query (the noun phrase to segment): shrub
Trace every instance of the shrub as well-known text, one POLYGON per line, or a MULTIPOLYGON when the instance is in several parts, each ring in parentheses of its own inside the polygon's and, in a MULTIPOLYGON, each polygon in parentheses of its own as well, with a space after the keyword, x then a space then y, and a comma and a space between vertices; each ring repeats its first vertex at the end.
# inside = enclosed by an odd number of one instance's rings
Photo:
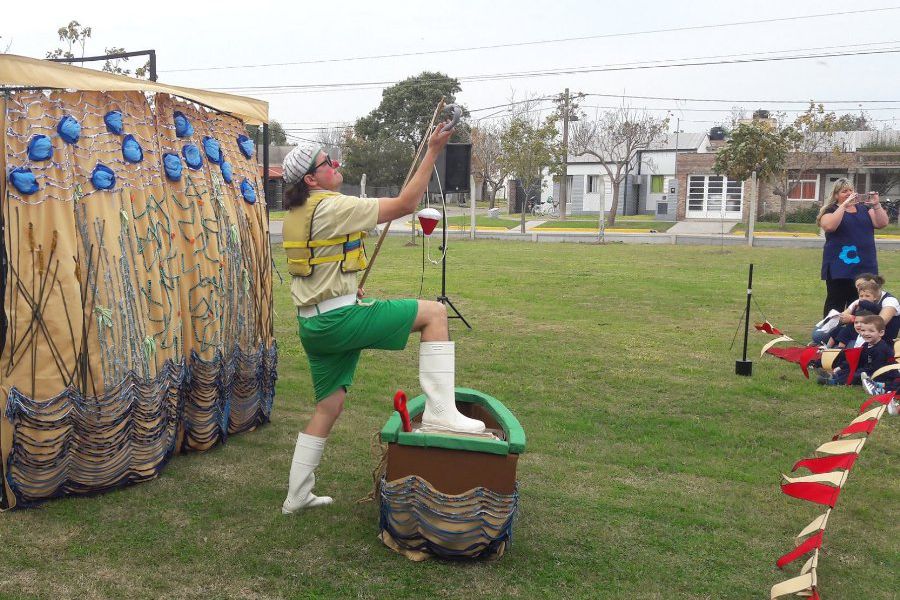
MULTIPOLYGON (((799 223, 815 223, 820 207, 818 204, 811 204, 787 213, 786 218, 786 222, 799 223)), ((762 214, 757 220, 760 222, 779 222, 780 218, 780 213, 776 211, 762 214)))

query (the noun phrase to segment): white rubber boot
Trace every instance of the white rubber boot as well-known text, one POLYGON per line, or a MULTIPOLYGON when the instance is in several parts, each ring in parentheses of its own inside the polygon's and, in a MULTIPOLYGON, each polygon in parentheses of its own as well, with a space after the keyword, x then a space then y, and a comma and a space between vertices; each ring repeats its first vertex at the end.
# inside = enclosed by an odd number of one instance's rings
POLYGON ((443 341, 441 342, 421 342, 420 349, 419 377, 422 389, 426 396, 426 404, 422 420, 422 424, 438 429, 469 433, 481 433, 486 429, 483 422, 464 416, 457 410, 455 400, 455 361, 454 342, 443 341))
POLYGON ((314 470, 319 465, 325 445, 326 439, 309 435, 304 433, 299 433, 297 440, 291 466, 288 493, 282 507, 282 514, 287 515, 293 514, 304 508, 332 504, 333 498, 326 496, 319 497, 311 493, 315 480, 314 470))

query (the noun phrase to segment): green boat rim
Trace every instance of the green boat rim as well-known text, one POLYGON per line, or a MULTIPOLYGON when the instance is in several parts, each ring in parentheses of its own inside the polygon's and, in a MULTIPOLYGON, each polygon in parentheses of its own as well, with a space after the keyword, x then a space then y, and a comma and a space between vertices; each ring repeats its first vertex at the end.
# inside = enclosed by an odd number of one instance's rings
MULTIPOLYGON (((394 411, 382 429, 380 435, 382 443, 397 443, 404 445, 481 452, 502 455, 524 453, 526 438, 524 430, 517 419, 508 408, 498 400, 482 392, 471 388, 455 387, 456 401, 478 404, 489 412, 505 432, 507 440, 488 439, 437 433, 408 433, 402 431, 402 424, 399 413, 394 411)), ((420 395, 407 402, 407 409, 411 418, 421 414, 425 407, 425 395, 420 395)))

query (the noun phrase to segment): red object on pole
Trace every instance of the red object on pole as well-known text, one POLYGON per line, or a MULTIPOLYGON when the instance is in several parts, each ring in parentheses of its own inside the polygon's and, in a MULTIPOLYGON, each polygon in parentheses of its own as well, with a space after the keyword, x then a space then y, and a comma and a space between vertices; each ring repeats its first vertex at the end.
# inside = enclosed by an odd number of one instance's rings
POLYGON ((860 414, 866 411, 868 407, 875 403, 879 403, 883 405, 887 405, 895 396, 896 392, 891 392, 879 395, 871 397, 862 404, 859 410, 860 414))
POLYGON ((858 366, 862 350, 862 347, 854 348, 845 349, 843 353, 845 360, 848 362, 849 368, 846 385, 851 385, 853 380, 854 375, 858 366))
POLYGON ((767 321, 760 323, 755 323, 754 326, 757 331, 762 331, 769 334, 774 335, 783 335, 783 332, 782 332, 767 321))
POLYGON ((416 213, 425 236, 430 236, 434 230, 441 217, 440 213, 435 208, 426 208, 416 213))
POLYGON ((779 558, 776 562, 777 567, 781 569, 788 564, 800 557, 815 549, 820 548, 822 544, 823 530, 819 530, 816 534, 811 536, 793 550, 779 558))
POLYGON ((843 437, 858 433, 871 434, 878 421, 874 419, 852 424, 845 428, 843 430, 833 437, 833 440, 837 440, 843 437))
POLYGON ((407 407, 407 396, 402 390, 398 390, 395 395, 393 400, 394 408, 400 415, 402 423, 402 428, 404 432, 411 432, 412 430, 410 418, 407 407))
POLYGON ((808 370, 809 364, 812 360, 818 357, 820 350, 817 346, 804 348, 800 355, 800 366, 806 378, 809 379, 809 374, 808 370))
POLYGON ((859 455, 855 453, 844 454, 804 459, 799 460, 792 468, 792 472, 796 471, 799 467, 804 467, 815 474, 819 474, 833 471, 839 469, 850 470, 859 455))
POLYGON ((787 495, 819 504, 826 505, 833 508, 840 493, 841 487, 833 487, 826 484, 813 482, 798 482, 796 483, 787 483, 781 485, 782 491, 787 495))

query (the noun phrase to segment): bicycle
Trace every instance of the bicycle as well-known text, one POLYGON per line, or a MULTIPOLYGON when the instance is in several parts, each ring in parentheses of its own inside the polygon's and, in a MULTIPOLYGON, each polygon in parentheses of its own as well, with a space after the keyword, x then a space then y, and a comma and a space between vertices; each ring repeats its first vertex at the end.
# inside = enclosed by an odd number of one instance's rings
POLYGON ((559 217, 559 203, 550 198, 549 198, 547 202, 543 202, 533 207, 532 212, 532 216, 543 216, 555 219, 559 217))

